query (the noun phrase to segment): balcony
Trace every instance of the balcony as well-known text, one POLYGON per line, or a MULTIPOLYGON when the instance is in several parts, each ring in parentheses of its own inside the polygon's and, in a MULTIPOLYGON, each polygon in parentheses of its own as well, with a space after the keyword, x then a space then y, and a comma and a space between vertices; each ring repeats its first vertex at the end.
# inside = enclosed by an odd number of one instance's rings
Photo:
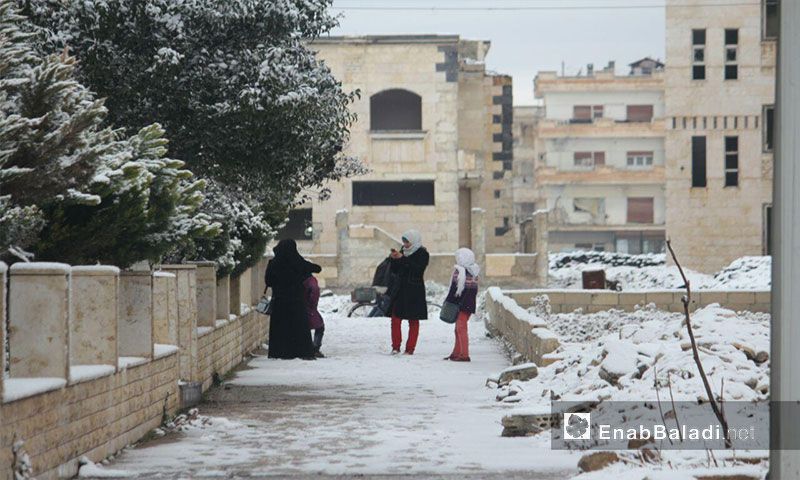
POLYGON ((617 168, 611 165, 597 165, 597 166, 567 171, 560 170, 556 167, 540 166, 535 169, 535 180, 538 185, 584 184, 593 185, 611 184, 615 185, 624 184, 663 184, 665 180, 664 166, 658 165, 646 170, 640 169, 617 168))
POLYGON ((648 122, 630 122, 622 120, 616 120, 609 118, 600 118, 591 120, 559 120, 547 119, 539 121, 538 130, 539 138, 548 139, 573 138, 657 138, 665 136, 665 126, 663 118, 656 118, 648 122))

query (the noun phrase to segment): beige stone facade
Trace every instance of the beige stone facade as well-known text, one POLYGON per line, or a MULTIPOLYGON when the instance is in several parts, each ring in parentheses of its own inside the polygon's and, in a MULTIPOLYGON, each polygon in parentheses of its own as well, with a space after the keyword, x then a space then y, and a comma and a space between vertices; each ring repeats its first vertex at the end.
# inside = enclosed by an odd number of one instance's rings
POLYGON ((720 7, 721 0, 668 0, 666 11, 665 139, 666 209, 667 232, 682 264, 704 272, 715 272, 740 256, 767 254, 766 228, 772 199, 772 155, 766 141, 767 108, 774 104, 776 41, 769 38, 760 2, 731 6, 720 7), (705 176, 692 166, 704 165, 705 176))
POLYGON ((351 130, 351 140, 345 152, 358 158, 372 171, 367 175, 329 184, 331 198, 300 207, 310 218, 313 232, 309 240, 298 242, 303 253, 334 254, 337 249, 336 211, 349 210, 352 224, 374 225, 398 237, 407 229, 419 229, 430 251, 451 253, 461 246, 471 246, 471 209, 476 206, 487 210, 486 247, 489 252, 514 251, 512 227, 511 174, 513 155, 511 149, 512 98, 510 77, 486 73, 483 61, 489 49, 489 42, 461 40, 458 36, 438 35, 334 37, 315 40, 311 45, 343 84, 345 91, 360 90, 361 97, 352 107, 359 119, 351 130), (417 185, 380 183, 375 182, 417 182, 417 185), (406 113, 415 101, 418 110, 406 113))
POLYGON ((520 134, 534 130, 535 141, 532 146, 520 140, 520 173, 515 196, 518 211, 548 210, 548 241, 550 251, 587 249, 633 253, 657 252, 663 249, 665 214, 664 171, 664 134, 663 65, 651 58, 632 64, 630 75, 616 75, 613 62, 599 72, 588 66, 586 75, 562 76, 554 72, 540 72, 535 79, 535 96, 543 100, 543 114, 532 110, 518 120, 520 134))

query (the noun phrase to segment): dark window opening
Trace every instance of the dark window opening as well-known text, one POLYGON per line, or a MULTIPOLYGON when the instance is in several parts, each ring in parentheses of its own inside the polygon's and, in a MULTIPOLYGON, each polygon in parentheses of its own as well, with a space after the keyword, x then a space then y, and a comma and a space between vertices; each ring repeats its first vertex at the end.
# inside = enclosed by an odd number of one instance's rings
POLYGON ((726 45, 738 45, 738 29, 725 29, 724 37, 726 45))
POLYGON ((495 199, 499 199, 501 195, 501 191, 499 190, 494 190, 494 197, 495 199))
POLYGON ((734 80, 738 79, 738 66, 736 65, 725 65, 725 80, 734 80))
POLYGON ((725 186, 738 186, 738 136, 726 136, 724 141, 725 147, 725 186))
POLYGON ((764 210, 764 235, 763 233, 764 241, 764 255, 771 255, 772 251, 772 205, 765 205, 764 210))
POLYGON ((693 70, 692 79, 695 80, 705 80, 706 78, 705 66, 703 65, 695 65, 694 67, 693 65, 693 70))
POLYGON ((762 16, 763 25, 762 27, 764 39, 777 39, 778 36, 779 26, 778 10, 779 0, 763 0, 763 11, 762 16))
POLYGON ((706 168, 706 136, 694 136, 692 139, 692 187, 707 187, 706 168))
POLYGON ((773 151, 774 127, 774 106, 764 106, 763 111, 764 119, 763 123, 764 128, 763 137, 763 151, 768 152, 773 151))
POLYGON ((651 197, 629 197, 627 200, 627 223, 641 223, 652 224, 654 221, 654 199, 651 197))
POLYGON ((305 209, 294 209, 289 212, 288 216, 288 220, 285 225, 276 235, 277 240, 289 239, 298 240, 308 240, 312 239, 312 209, 307 208, 305 209))
POLYGON ((705 45, 706 41, 706 29, 692 29, 692 41, 693 45, 705 45))
POLYGON ((422 130, 421 97, 410 91, 398 89, 392 89, 377 93, 370 98, 370 130, 422 130))
POLYGON ((434 186, 434 181, 357 181, 352 184, 353 189, 352 198, 353 205, 364 206, 425 205, 435 205, 434 186))

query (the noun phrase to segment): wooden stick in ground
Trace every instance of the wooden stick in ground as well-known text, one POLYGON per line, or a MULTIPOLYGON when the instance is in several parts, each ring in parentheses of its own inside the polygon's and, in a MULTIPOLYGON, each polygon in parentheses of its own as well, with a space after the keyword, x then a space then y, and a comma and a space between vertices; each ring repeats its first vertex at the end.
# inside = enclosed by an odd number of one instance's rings
POLYGON ((724 432, 726 449, 732 446, 728 433, 728 425, 724 415, 720 410, 712 391, 699 356, 697 345, 692 328, 689 308, 691 300, 691 292, 690 283, 685 274, 677 258, 671 245, 671 240, 667 240, 666 244, 673 260, 675 263, 684 282, 687 293, 682 299, 684 310, 687 329, 691 343, 694 359, 701 377, 710 404, 713 412, 720 423, 724 432))
POLYGON ((672 407, 675 418, 676 424, 678 431, 680 441, 683 442, 682 429, 681 431, 677 410, 675 403, 672 389, 671 384, 671 372, 669 371, 667 372, 668 376, 667 379, 671 402, 672 407))

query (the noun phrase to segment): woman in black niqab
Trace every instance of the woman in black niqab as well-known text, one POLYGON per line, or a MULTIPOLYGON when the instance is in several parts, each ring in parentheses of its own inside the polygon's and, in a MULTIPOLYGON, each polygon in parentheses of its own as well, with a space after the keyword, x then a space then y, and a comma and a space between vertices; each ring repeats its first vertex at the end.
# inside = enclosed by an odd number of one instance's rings
POLYGON ((300 358, 314 359, 315 351, 310 332, 302 283, 309 273, 320 273, 321 267, 304 259, 297 250, 296 241, 289 239, 280 241, 273 250, 275 256, 268 264, 265 275, 266 286, 272 288, 272 313, 270 319, 269 344, 269 357, 285 359, 300 358))

